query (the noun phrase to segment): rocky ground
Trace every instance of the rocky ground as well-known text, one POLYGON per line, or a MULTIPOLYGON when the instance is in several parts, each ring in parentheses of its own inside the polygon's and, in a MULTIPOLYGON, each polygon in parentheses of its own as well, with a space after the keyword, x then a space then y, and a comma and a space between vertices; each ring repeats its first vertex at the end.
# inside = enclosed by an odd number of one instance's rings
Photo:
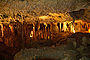
POLYGON ((0 60, 90 60, 90 34, 88 33, 74 33, 76 34, 67 33, 63 32, 65 33, 56 34, 55 36, 58 36, 52 41, 49 40, 45 41, 40 40, 42 41, 32 41, 32 43, 31 43, 29 48, 21 49, 21 52, 19 49, 15 48, 7 47, 4 43, 0 43, 0 60))
POLYGON ((14 55, 20 50, 14 48, 8 47, 3 43, 0 42, 0 60, 13 60, 14 55))
POLYGON ((16 54, 14 58, 14 60, 90 60, 90 51, 89 53, 90 49, 90 34, 88 33, 76 33, 69 36, 70 37, 65 38, 64 43, 61 43, 64 38, 60 40, 59 40, 53 44, 49 46, 43 47, 32 48, 26 49, 28 48, 24 49, 20 49, 22 50, 16 54))

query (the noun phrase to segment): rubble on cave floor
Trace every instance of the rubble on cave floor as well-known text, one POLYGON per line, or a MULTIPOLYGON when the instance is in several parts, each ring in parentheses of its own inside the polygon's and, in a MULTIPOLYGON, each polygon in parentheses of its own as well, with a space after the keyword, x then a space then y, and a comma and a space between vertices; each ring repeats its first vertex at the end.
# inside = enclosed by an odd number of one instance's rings
POLYGON ((66 43, 59 46, 55 45, 57 46, 53 45, 49 47, 48 46, 46 47, 32 48, 26 49, 28 48, 22 49, 21 50, 21 51, 17 53, 14 57, 14 60, 23 60, 21 59, 26 60, 34 60, 32 59, 36 60, 43 59, 44 60, 45 59, 49 59, 54 60, 52 59, 57 60, 69 60, 67 59, 72 60, 90 60, 90 42, 89 44, 90 40, 90 34, 88 33, 77 33, 73 34, 72 35, 68 37, 67 36, 66 43))

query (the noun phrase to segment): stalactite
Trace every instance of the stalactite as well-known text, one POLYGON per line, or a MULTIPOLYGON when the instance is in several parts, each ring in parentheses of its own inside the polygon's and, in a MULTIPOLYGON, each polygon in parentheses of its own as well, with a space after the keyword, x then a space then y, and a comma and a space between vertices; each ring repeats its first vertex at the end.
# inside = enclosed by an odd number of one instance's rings
POLYGON ((57 33, 59 29, 58 28, 57 23, 53 23, 53 27, 54 33, 57 33))
POLYGON ((75 30, 73 24, 72 23, 70 29, 71 27, 71 32, 74 33, 75 33, 75 30))
POLYGON ((71 27, 69 28, 71 28, 71 32, 73 32, 73 25, 71 23, 71 27))
POLYGON ((61 30, 61 22, 60 24, 60 32, 61 30))
POLYGON ((11 32, 15 32, 13 30, 13 26, 9 25, 9 27, 11 30, 11 32))
POLYGON ((33 39, 36 40, 36 36, 35 29, 35 24, 33 24, 33 39))
POLYGON ((64 33, 66 31, 67 27, 66 23, 67 24, 66 22, 63 22, 63 27, 64 33))
POLYGON ((50 27, 51 36, 51 40, 53 40, 53 23, 50 23, 51 29, 50 27))
POLYGON ((46 29, 47 25, 48 24, 44 23, 45 27, 45 32, 44 37, 46 41, 47 39, 47 30, 46 29))
POLYGON ((4 36, 3 28, 3 24, 0 24, 1 25, 2 37, 4 36))

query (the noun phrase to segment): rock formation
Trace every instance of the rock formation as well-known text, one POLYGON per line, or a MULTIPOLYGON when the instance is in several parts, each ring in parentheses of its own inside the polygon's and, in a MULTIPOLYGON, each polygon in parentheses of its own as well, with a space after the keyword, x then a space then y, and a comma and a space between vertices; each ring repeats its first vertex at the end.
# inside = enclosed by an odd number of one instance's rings
POLYGON ((88 0, 1 0, 0 3, 0 13, 9 15, 13 16, 15 14, 20 13, 21 15, 25 15, 38 16, 45 15, 51 12, 52 13, 56 13, 67 12, 76 11, 82 9, 90 9, 90 5, 89 7, 90 3, 90 1, 88 0))

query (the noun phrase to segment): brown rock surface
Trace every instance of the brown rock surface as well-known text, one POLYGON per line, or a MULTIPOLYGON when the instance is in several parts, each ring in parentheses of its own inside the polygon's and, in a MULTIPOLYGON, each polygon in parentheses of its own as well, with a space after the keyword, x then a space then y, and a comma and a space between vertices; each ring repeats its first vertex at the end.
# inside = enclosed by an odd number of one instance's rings
POLYGON ((17 49, 8 47, 3 43, 0 42, 0 60, 13 60, 14 55, 20 50, 17 49))
POLYGON ((0 12, 4 14, 11 15, 18 13, 25 15, 28 15, 29 14, 33 16, 39 16, 48 14, 50 12, 54 13, 67 12, 75 11, 85 8, 90 9, 89 4, 90 6, 90 1, 88 0, 13 0, 15 1, 11 0, 1 0, 0 3, 0 12))

